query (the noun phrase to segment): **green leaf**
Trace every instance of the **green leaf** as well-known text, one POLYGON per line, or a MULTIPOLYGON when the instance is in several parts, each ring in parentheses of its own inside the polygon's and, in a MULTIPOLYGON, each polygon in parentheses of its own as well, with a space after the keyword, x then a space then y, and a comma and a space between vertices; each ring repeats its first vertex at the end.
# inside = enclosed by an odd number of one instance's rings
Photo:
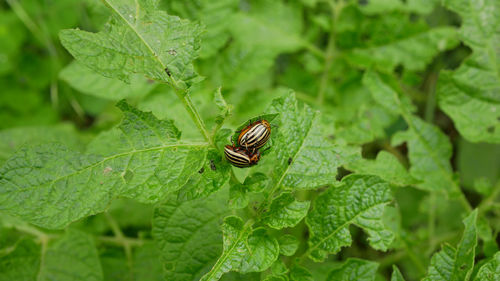
POLYGON ((143 280, 154 281, 162 281, 165 279, 163 277, 164 273, 160 259, 161 253, 162 253, 155 243, 148 242, 143 245, 135 249, 133 260, 133 265, 132 272, 135 280, 139 281, 143 280))
POLYGON ((477 275, 475 279, 473 280, 482 281, 499 280, 500 278, 500 252, 497 252, 491 260, 490 260, 482 266, 481 266, 477 275))
POLYGON ((296 225, 306 216, 309 209, 310 201, 298 202, 291 193, 282 193, 281 195, 273 200, 270 207, 269 211, 265 213, 265 215, 262 220, 269 226, 276 229, 281 229, 287 227, 292 227, 296 225))
POLYGON ((404 66, 406 70, 423 70, 437 54, 444 51, 452 48, 458 45, 457 33, 455 29, 450 27, 439 27, 417 34, 381 45, 370 46, 365 48, 358 48, 354 49, 347 54, 347 58, 352 64, 366 68, 374 67, 386 71, 392 71, 396 66, 400 65, 404 66))
POLYGON ((222 254, 209 272, 203 276, 201 280, 217 280, 225 273, 231 271, 240 271, 241 273, 258 272, 264 271, 268 268, 277 260, 279 252, 279 247, 278 242, 267 234, 265 228, 258 228, 252 231, 250 224, 248 223, 244 225, 241 219, 234 216, 226 217, 222 227, 223 235, 223 245, 224 249, 222 254))
POLYGON ((39 280, 65 280, 72 281, 87 280, 92 281, 103 280, 103 275, 97 251, 92 237, 82 232, 70 229, 64 236, 49 247, 42 259, 42 264, 39 275, 39 280))
POLYGON ((170 120, 158 120, 150 113, 145 113, 131 107, 124 102, 117 104, 125 116, 120 126, 121 131, 113 130, 94 140, 91 150, 98 151, 104 155, 84 154, 70 150, 66 147, 58 144, 49 144, 23 148, 8 160, 0 170, 0 185, 4 191, 0 195, 0 203, 3 211, 16 215, 31 223, 48 228, 62 228, 71 222, 83 217, 100 212, 106 208, 111 200, 119 195, 136 199, 142 202, 156 202, 169 193, 180 189, 201 167, 205 161, 207 145, 202 143, 185 143, 179 142, 180 133, 170 120))
MULTIPOLYGON (((459 69, 454 72, 441 72, 438 83, 437 91, 438 95, 438 102, 441 109, 452 118, 458 131, 468 140, 472 142, 483 142, 500 143, 500 122, 498 121, 500 117, 500 99, 494 97, 500 89, 500 77, 495 77, 499 74, 490 69, 496 66, 488 66, 480 60, 489 60, 485 57, 481 58, 482 54, 470 57, 459 69)), ((499 61, 496 65, 500 65, 499 61)))
POLYGON ((78 61, 104 76, 117 79, 130 83, 132 73, 140 73, 151 79, 170 83, 176 88, 179 81, 187 82, 196 77, 191 61, 196 58, 199 47, 201 30, 200 26, 167 14, 156 7, 156 1, 150 0, 133 1, 129 0, 105 0, 105 4, 112 13, 112 17, 101 32, 93 33, 74 29, 61 31, 60 36, 62 44, 78 61))
POLYGON ((392 138, 392 145, 398 145, 404 142, 407 142, 409 153, 409 157, 411 165, 410 170, 410 175, 420 182, 417 186, 425 190, 443 191, 452 194, 456 194, 459 188, 457 183, 453 176, 450 160, 452 153, 452 147, 450 142, 446 135, 435 126, 425 122, 411 113, 413 109, 411 103, 402 96, 401 98, 397 91, 392 88, 375 72, 367 72, 363 80, 364 84, 369 88, 376 101, 386 108, 402 115, 408 126, 407 131, 399 131, 394 134, 392 138))
POLYGON ((358 173, 365 174, 375 175, 386 181, 396 185, 403 186, 412 185, 418 183, 418 181, 412 177, 394 155, 386 151, 380 151, 377 156, 375 160, 370 160, 361 158, 348 164, 347 168, 358 173))
POLYGON ((337 169, 342 163, 344 154, 343 147, 331 144, 321 133, 320 121, 316 112, 306 105, 299 105, 293 92, 289 92, 288 94, 280 98, 274 100, 267 112, 272 113, 279 113, 279 117, 274 121, 279 128, 277 131, 272 131, 272 137, 273 145, 271 153, 260 161, 263 162, 269 159, 273 160, 272 188, 288 187, 297 190, 311 189, 334 182, 337 173, 337 169))
POLYGON ((241 209, 247 207, 247 206, 249 202, 248 190, 249 192, 248 187, 236 181, 231 181, 230 183, 229 200, 229 207, 232 209, 241 209))
POLYGON ((452 72, 442 72, 439 78, 437 90, 438 103, 442 110, 452 118, 458 131, 468 140, 474 142, 482 142, 500 143, 500 98, 498 94, 500 87, 500 74, 499 70, 500 62, 499 52, 500 32, 497 27, 500 22, 498 15, 500 14, 500 6, 497 1, 491 0, 480 2, 469 0, 461 0, 453 1, 447 0, 443 2, 447 7, 460 15, 462 19, 462 25, 460 29, 461 38, 473 51, 472 55, 464 61, 458 69, 452 72))
POLYGON ((344 178, 338 187, 331 187, 325 192, 315 199, 312 210, 308 215, 306 220, 310 233, 308 253, 313 260, 317 261, 321 261, 325 259, 329 253, 337 253, 344 246, 349 246, 352 242, 349 227, 353 223, 367 232, 369 244, 376 249, 386 251, 394 238, 394 234, 383 224, 383 214, 385 206, 392 201, 392 197, 389 184, 374 176, 362 175, 353 174, 344 178))
POLYGON ((0 280, 38 280, 42 281, 57 280, 66 280, 70 281, 77 280, 103 280, 103 276, 101 267, 94 241, 92 237, 82 232, 69 229, 61 238, 57 238, 48 248, 42 247, 36 244, 31 240, 19 240, 14 251, 0 259, 0 280))
POLYGON ((244 273, 255 272, 260 272, 265 270, 271 266, 277 259, 279 254, 279 245, 277 240, 273 238, 268 235, 266 229, 262 228, 256 228, 249 236, 247 242, 247 251, 246 256, 243 260, 241 265, 240 272, 244 273))
POLYGON ((251 230, 250 226, 246 225, 243 225, 243 221, 238 217, 230 216, 225 218, 222 226, 223 238, 223 250, 222 254, 209 272, 203 276, 200 280, 205 281, 219 280, 223 274, 233 270, 238 270, 243 260, 248 252, 247 251, 246 241, 251 230))
POLYGON ((262 0, 253 2, 248 12, 240 12, 231 17, 229 27, 231 32, 235 39, 247 45, 270 50, 276 54, 280 52, 292 52, 297 50, 305 44, 301 37, 302 23, 299 6, 289 3, 286 6, 282 1, 262 0))
POLYGON ((289 234, 284 234, 286 235, 281 235, 278 239, 280 250, 280 254, 284 255, 285 256, 290 256, 294 255, 298 248, 300 243, 298 239, 294 236, 289 234))
POLYGON ((222 237, 219 222, 219 218, 229 211, 225 206, 226 194, 219 192, 207 198, 200 199, 184 202, 172 196, 162 204, 156 207, 154 214, 152 233, 161 253, 161 258, 164 269, 164 276, 165 280, 197 280, 210 269, 217 259, 222 250, 221 237, 222 237))
POLYGON ((228 180, 231 167, 229 163, 223 160, 219 151, 209 148, 206 159, 202 167, 197 171, 199 172, 193 174, 182 188, 178 191, 178 198, 184 200, 192 200, 198 198, 206 197, 215 192, 221 189, 228 180))
POLYGON ((378 267, 378 263, 370 261, 353 258, 348 258, 342 265, 342 266, 332 271, 331 272, 326 280, 329 281, 346 281, 350 280, 365 281, 374 281, 378 267))
POLYGON ((219 87, 214 93, 214 102, 218 109, 219 113, 217 116, 215 121, 217 125, 221 125, 230 114, 231 110, 229 105, 226 102, 221 92, 221 88, 219 87))
POLYGON ((31 240, 23 239, 18 242, 14 251, 7 255, 0 257, 0 280, 36 280, 40 266, 40 247, 31 240))
POLYGON ((462 238, 456 248, 446 244, 443 246, 441 251, 433 255, 430 264, 427 277, 422 280, 426 281, 448 280, 447 281, 469 280, 474 265, 475 251, 477 243, 477 231, 476 224, 478 212, 479 211, 475 210, 463 220, 465 228, 462 238))
POLYGON ((426 14, 431 12, 437 3, 439 3, 439 0, 408 0, 404 1, 400 0, 370 0, 366 5, 360 6, 360 10, 364 13, 368 15, 372 15, 382 13, 386 13, 395 11, 408 12, 413 12, 421 14, 426 14))
POLYGON ((75 89, 85 94, 94 96, 105 99, 117 101, 124 98, 144 96, 154 89, 157 85, 138 75, 131 75, 131 80, 128 84, 119 80, 105 77, 96 73, 92 70, 78 62, 75 61, 64 68, 59 74, 60 79, 66 82, 75 89))
POLYGON ((393 265, 393 271, 391 277, 391 281, 405 281, 405 280, 400 271, 396 265, 393 265))
POLYGON ((289 270, 286 265, 283 261, 282 259, 278 258, 273 264, 271 267, 272 274, 277 276, 286 274, 289 270))
POLYGON ((104 280, 109 281, 115 281, 130 280, 131 274, 127 259, 125 252, 121 249, 116 247, 106 247, 104 248, 100 248, 99 254, 104 276, 104 280))
POLYGON ((198 20, 206 26, 206 30, 201 36, 202 43, 200 51, 200 57, 205 58, 215 55, 220 48, 224 46, 229 39, 230 35, 228 31, 231 22, 227 20, 237 11, 239 1, 235 0, 225 0, 219 1, 203 0, 201 1, 168 1, 167 5, 169 6, 168 11, 172 11, 181 17, 188 18, 194 20, 198 20))
POLYGON ((273 65, 276 54, 272 50, 252 46, 242 43, 234 42, 227 47, 220 55, 206 61, 202 63, 200 72, 210 77, 214 85, 224 85, 224 89, 229 89, 234 88, 239 90, 242 87, 255 88, 263 83, 262 79, 269 71, 273 65))
POLYGON ((392 145, 398 145, 403 142, 407 142, 411 166, 410 171, 411 176, 422 182, 416 185, 425 190, 444 191, 449 193, 453 193, 457 191, 457 184, 452 172, 452 168, 449 160, 452 154, 452 147, 448 137, 435 126, 425 122, 419 118, 409 114, 406 120, 409 126, 407 131, 396 133, 392 139, 392 145))
POLYGON ((0 131, 0 166, 20 148, 27 144, 31 145, 57 141, 62 142, 67 146, 77 150, 82 150, 82 142, 78 135, 74 126, 70 124, 63 124, 52 126, 22 127, 7 129, 0 131))
POLYGON ((306 268, 299 266, 294 266, 290 271, 290 280, 293 281, 314 281, 312 274, 306 268))

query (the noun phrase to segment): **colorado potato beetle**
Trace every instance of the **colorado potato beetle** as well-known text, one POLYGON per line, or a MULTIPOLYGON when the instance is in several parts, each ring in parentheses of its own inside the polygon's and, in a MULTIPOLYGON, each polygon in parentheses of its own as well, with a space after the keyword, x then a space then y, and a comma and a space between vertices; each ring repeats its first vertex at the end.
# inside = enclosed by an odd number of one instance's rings
POLYGON ((241 147, 232 146, 227 144, 224 149, 225 156, 228 161, 233 165, 240 168, 244 168, 252 166, 256 164, 260 159, 260 152, 250 153, 246 150, 241 147))
POLYGON ((271 126, 269 122, 265 120, 260 120, 255 122, 254 122, 243 129, 240 133, 238 139, 238 144, 248 150, 253 152, 258 149, 265 145, 269 139, 271 132, 271 126))

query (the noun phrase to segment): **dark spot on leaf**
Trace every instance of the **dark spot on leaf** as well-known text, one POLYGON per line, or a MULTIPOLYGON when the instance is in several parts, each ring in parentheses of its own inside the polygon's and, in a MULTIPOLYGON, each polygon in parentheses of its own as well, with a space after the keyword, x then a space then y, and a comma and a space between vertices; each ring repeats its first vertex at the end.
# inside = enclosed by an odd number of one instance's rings
POLYGON ((495 127, 493 126, 489 126, 487 129, 488 132, 490 133, 494 133, 495 129, 495 127))
POLYGON ((362 6, 366 5, 370 2, 367 0, 358 0, 358 4, 362 6))
POLYGON ((460 267, 460 270, 462 270, 466 269, 466 264, 462 264, 460 267))
POLYGON ((204 167, 203 167, 197 172, 201 174, 204 172, 204 167))
POLYGON ((165 71, 169 77, 171 77, 171 73, 169 69, 167 68, 165 68, 165 71))
POLYGON ((498 115, 497 120, 500 121, 500 116, 499 117, 498 115))
POLYGON ((288 164, 289 166, 292 162, 293 160, 290 156, 288 159, 288 164))
POLYGON ((335 135, 329 135, 328 138, 332 140, 334 140, 336 138, 335 135))
POLYGON ((153 84, 155 81, 151 79, 148 79, 147 82, 149 84, 153 84))
POLYGON ((213 160, 210 160, 210 166, 213 171, 217 170, 216 169, 216 168, 215 164, 213 160))

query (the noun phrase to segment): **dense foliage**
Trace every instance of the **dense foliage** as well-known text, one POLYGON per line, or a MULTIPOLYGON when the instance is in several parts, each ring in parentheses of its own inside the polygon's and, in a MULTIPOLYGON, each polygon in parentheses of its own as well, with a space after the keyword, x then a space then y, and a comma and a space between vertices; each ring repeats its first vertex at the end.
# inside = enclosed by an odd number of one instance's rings
POLYGON ((177 280, 480 280, 500 280, 500 200, 500 0, 491 0, 125 0, 5 0, 0 7, 0 280, 177 280), (238 139, 235 132, 260 117, 272 123, 272 133, 258 165, 247 169, 234 168, 224 159, 222 147, 238 139))

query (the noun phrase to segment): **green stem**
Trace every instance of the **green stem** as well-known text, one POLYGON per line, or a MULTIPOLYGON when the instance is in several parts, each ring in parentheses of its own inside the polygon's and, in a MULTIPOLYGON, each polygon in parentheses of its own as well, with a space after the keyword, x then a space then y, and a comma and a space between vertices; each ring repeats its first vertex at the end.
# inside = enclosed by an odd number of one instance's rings
POLYGON ((334 56, 335 56, 336 50, 335 42, 336 38, 336 33, 335 29, 337 24, 337 20, 342 9, 344 5, 343 2, 334 3, 331 1, 329 2, 331 9, 332 18, 330 34, 327 46, 325 58, 325 63, 323 71, 321 78, 320 83, 317 99, 318 104, 323 104, 324 100, 325 93, 328 85, 329 77, 329 72, 332 65, 334 56))
POLYGON ((110 214, 109 212, 105 212, 104 214, 113 233, 117 241, 120 241, 124 249, 126 255, 127 261, 129 268, 132 268, 133 264, 132 257, 132 251, 131 246, 128 242, 128 241, 125 237, 118 224, 110 214))
POLYGON ((437 197, 436 193, 431 191, 429 203, 430 203, 429 209, 428 220, 428 226, 429 248, 433 247, 432 246, 432 240, 434 236, 435 231, 436 213, 436 205, 437 197))

